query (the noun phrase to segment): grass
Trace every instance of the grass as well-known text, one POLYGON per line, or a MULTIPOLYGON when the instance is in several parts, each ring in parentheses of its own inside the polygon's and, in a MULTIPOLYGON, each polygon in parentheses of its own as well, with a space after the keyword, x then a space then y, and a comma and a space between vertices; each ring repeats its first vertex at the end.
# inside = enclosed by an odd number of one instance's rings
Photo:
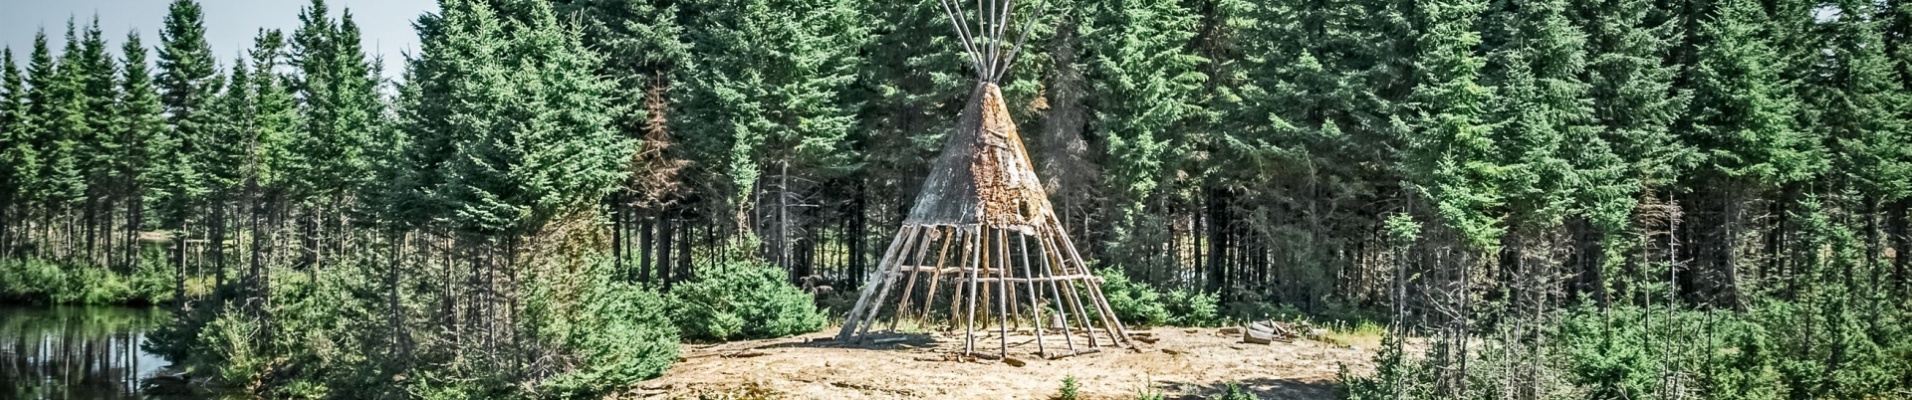
POLYGON ((1334 324, 1338 325, 1329 329, 1329 333, 1322 336, 1321 340, 1337 345, 1351 347, 1359 347, 1365 349, 1374 349, 1379 347, 1386 332, 1385 327, 1370 321, 1361 321, 1350 326, 1346 324, 1334 324))

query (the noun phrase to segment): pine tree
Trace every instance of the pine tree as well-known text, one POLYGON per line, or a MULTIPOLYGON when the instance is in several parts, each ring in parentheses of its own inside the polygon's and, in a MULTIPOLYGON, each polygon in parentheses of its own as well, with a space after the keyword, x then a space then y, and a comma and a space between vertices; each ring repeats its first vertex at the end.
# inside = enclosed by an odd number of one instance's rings
POLYGON ((856 1, 835 0, 812 3, 781 0, 715 0, 698 3, 690 12, 694 20, 685 24, 696 64, 684 68, 683 117, 676 120, 698 162, 691 165, 691 175, 706 176, 718 183, 712 194, 733 217, 737 235, 754 234, 752 224, 757 198, 773 198, 780 203, 799 193, 787 185, 790 176, 821 178, 846 171, 854 159, 844 141, 856 122, 847 92, 860 62, 858 52, 866 34, 856 1), (769 194, 770 185, 776 185, 776 194, 769 194))
MULTIPOLYGON (((441 192, 447 194, 455 226, 466 232, 509 239, 539 233, 547 222, 604 198, 627 175, 622 168, 633 152, 633 142, 617 133, 609 124, 619 108, 610 104, 611 85, 595 76, 601 60, 581 44, 571 31, 559 25, 548 5, 538 1, 530 9, 530 25, 507 24, 514 33, 499 51, 507 60, 477 70, 480 79, 494 83, 482 95, 497 101, 473 111, 489 112, 490 120, 477 121, 479 130, 464 132, 446 169, 450 176, 441 192)), ((493 36, 487 39, 499 41, 505 37, 493 36)))
MULTIPOLYGON (((84 178, 85 154, 83 147, 92 137, 91 108, 92 101, 86 90, 91 72, 74 22, 70 19, 67 24, 66 45, 48 89, 48 112, 41 141, 42 168, 41 172, 42 198, 48 208, 69 218, 70 208, 86 196, 87 183, 84 178)), ((59 223, 66 232, 59 250, 71 251, 73 221, 63 221, 59 223)))
POLYGON ((1477 0, 1424 3, 1410 18, 1420 29, 1416 64, 1419 82, 1414 92, 1409 110, 1411 129, 1404 169, 1410 173, 1408 181, 1432 208, 1431 213, 1459 236, 1459 242, 1472 252, 1494 249, 1503 229, 1501 219, 1490 210, 1505 202, 1505 196, 1495 185, 1503 173, 1503 166, 1494 164, 1496 145, 1484 115, 1493 97, 1491 91, 1479 83, 1484 59, 1474 51, 1481 40, 1480 35, 1471 30, 1485 7, 1477 0))
MULTIPOLYGON (((1112 250, 1137 250, 1128 254, 1112 254, 1120 263, 1136 263, 1146 250, 1137 240, 1156 241, 1164 230, 1163 222, 1146 219, 1148 204, 1175 173, 1177 153, 1186 147, 1186 125, 1202 111, 1200 97, 1207 76, 1198 69, 1208 61, 1186 50, 1198 20, 1196 15, 1175 1, 1133 0, 1100 3, 1091 12, 1095 25, 1083 35, 1088 44, 1093 116, 1092 130, 1107 139, 1108 156, 1104 178, 1106 186, 1110 187, 1115 215, 1112 250)), ((1222 280, 1211 278, 1210 285, 1222 284, 1222 280)))
POLYGON ((31 126, 28 119, 28 90, 23 76, 14 58, 12 48, 7 46, 0 54, 0 91, 4 91, 4 96, 0 96, 0 256, 12 256, 20 235, 25 235, 23 220, 27 211, 22 205, 24 198, 22 192, 30 181, 32 173, 37 170, 31 126))
MULTIPOLYGON (((137 235, 143 228, 145 187, 149 180, 148 175, 153 173, 158 151, 165 150, 155 145, 165 139, 167 130, 160 98, 147 63, 148 53, 136 31, 129 33, 121 51, 124 68, 119 82, 121 98, 113 111, 117 124, 113 127, 112 134, 121 146, 112 161, 116 185, 122 187, 128 197, 127 214, 127 229, 131 235, 129 245, 136 249, 140 246, 137 235)), ((140 257, 134 255, 126 259, 131 269, 137 269, 140 257)))

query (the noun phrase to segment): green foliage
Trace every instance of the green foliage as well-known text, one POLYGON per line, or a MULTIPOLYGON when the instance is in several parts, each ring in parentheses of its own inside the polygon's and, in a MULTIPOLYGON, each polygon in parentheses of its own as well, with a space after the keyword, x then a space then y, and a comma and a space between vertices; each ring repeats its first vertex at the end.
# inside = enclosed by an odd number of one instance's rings
POLYGON ((137 305, 159 304, 171 300, 173 272, 153 261, 130 273, 121 273, 99 266, 58 262, 39 259, 0 259, 0 302, 40 304, 137 305))
POLYGON ((1216 400, 1259 400, 1259 397, 1244 388, 1238 383, 1231 382, 1226 384, 1225 391, 1216 400))
POLYGON ((700 271, 699 280, 676 287, 670 293, 670 315, 684 337, 689 339, 716 340, 771 338, 811 332, 822 328, 827 318, 813 305, 811 297, 786 279, 786 273, 772 266, 747 261, 731 263, 715 270, 700 271))
POLYGON ((1221 306, 1218 294, 1184 289, 1174 289, 1165 294, 1146 283, 1129 279, 1126 275, 1112 268, 1105 268, 1096 273, 1102 280, 1100 287, 1117 318, 1125 324, 1149 326, 1176 326, 1209 327, 1218 326, 1226 322, 1221 312, 1221 306))
POLYGON ((678 351, 678 333, 667 312, 670 308, 663 295, 630 283, 617 281, 607 262, 596 262, 584 281, 583 296, 578 303, 578 319, 558 318, 554 315, 542 315, 529 323, 541 326, 540 331, 552 334, 545 338, 576 359, 581 367, 541 382, 539 390, 557 398, 597 398, 640 381, 658 376, 676 359, 678 351))
POLYGON ((1051 398, 1055 400, 1078 400, 1080 395, 1079 392, 1080 388, 1079 383, 1073 376, 1065 376, 1060 387, 1059 387, 1056 395, 1051 398))
POLYGON ((1128 325, 1160 326, 1168 324, 1174 317, 1164 305, 1158 292, 1144 283, 1132 281, 1116 268, 1102 268, 1097 274, 1102 280, 1100 287, 1112 311, 1117 319, 1128 325))
POLYGON ((1207 327, 1221 326, 1224 322, 1219 310, 1219 295, 1214 293, 1207 293, 1178 288, 1170 291, 1160 296, 1167 312, 1171 315, 1169 324, 1176 326, 1207 327))
POLYGON ((262 377, 269 361, 259 345, 262 328, 260 323, 239 310, 229 305, 203 329, 198 332, 197 347, 207 350, 196 354, 200 357, 189 365, 212 370, 212 376, 224 383, 241 386, 250 385, 262 377))

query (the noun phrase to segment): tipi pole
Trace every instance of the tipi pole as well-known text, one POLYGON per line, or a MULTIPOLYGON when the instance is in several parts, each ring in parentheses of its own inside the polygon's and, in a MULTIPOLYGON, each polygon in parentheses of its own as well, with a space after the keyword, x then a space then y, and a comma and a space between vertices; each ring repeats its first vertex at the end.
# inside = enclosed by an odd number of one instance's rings
MULTIPOLYGON (((1051 280, 1047 282, 1050 294, 1054 299, 1057 307, 1059 326, 1068 348, 1073 354, 1076 350, 1073 341, 1073 335, 1069 327, 1069 308, 1073 303, 1064 298, 1056 280, 1051 280)), ((1038 246, 1043 252, 1039 257, 1042 262, 1042 270, 1045 277, 1056 277, 1050 259, 1053 253, 1048 252, 1044 240, 1041 235, 1042 229, 1038 228, 1037 232, 1038 246)), ((1086 324, 1086 319, 1082 321, 1086 324)))
MULTIPOLYGON (((921 268, 913 268, 906 281, 904 290, 901 296, 901 302, 888 330, 895 331, 899 321, 907 317, 911 304, 913 289, 921 271, 921 268)), ((936 263, 936 268, 941 269, 942 259, 947 253, 949 243, 955 239, 954 235, 950 233, 945 233, 941 226, 931 227, 933 235, 943 242, 936 263)), ((921 258, 923 254, 919 253, 916 265, 925 265, 921 258)), ((924 242, 922 246, 927 247, 930 242, 924 242)), ((934 297, 926 297, 926 304, 928 300, 934 297)))
MULTIPOLYGON (((875 293, 875 285, 879 284, 876 278, 888 272, 888 269, 893 268, 893 258, 898 248, 907 237, 899 236, 893 240, 879 264, 879 268, 875 271, 865 280, 866 284, 859 295, 859 300, 846 317, 844 326, 838 336, 838 341, 845 342, 849 340, 851 335, 856 329, 856 321, 860 319, 870 300, 870 296, 875 293)), ((916 226, 905 226, 899 230, 899 233, 915 231, 916 226)))
POLYGON ((984 238, 984 228, 978 224, 976 239, 977 249, 972 249, 976 255, 973 259, 966 286, 968 290, 966 303, 967 309, 967 319, 965 341, 965 355, 974 354, 974 334, 977 292, 978 286, 976 282, 986 254, 981 249, 986 242, 984 238))
MULTIPOLYGON (((1100 290, 1100 284, 1088 285, 1088 290, 1092 298, 1104 314, 1108 316, 1107 322, 1112 330, 1111 335, 1115 336, 1115 343, 1122 345, 1132 345, 1128 339, 1126 330, 1119 320, 1113 317, 1113 310, 1108 304, 1105 296, 1100 290)), ((1058 227, 1058 236, 1071 258, 1075 260, 1084 274, 1091 274, 1089 268, 1084 264, 1073 243, 1065 231, 1058 227)), ((1051 222, 1057 222, 1051 217, 1051 222)))
POLYGON ((1045 13, 1050 0, 1043 0, 1043 2, 1039 5, 1035 14, 1025 24, 1015 46, 1013 46, 1006 60, 998 70, 999 72, 993 77, 992 81, 1001 79, 1006 72, 1013 64, 1017 59, 1028 37, 1033 26, 1037 19, 1035 16, 1039 16, 1045 13))
MULTIPOLYGON (((966 232, 951 226, 951 238, 945 242, 941 254, 938 258, 936 267, 931 273, 929 280, 929 286, 926 293, 920 320, 928 321, 931 311, 934 307, 934 302, 943 268, 948 255, 948 251, 951 245, 967 238, 966 232)), ((958 249, 960 258, 963 244, 954 244, 958 249)), ((956 313, 952 312, 952 319, 956 313)), ((956 301, 952 298, 952 303, 956 301)))
POLYGON ((972 62, 972 66, 981 73, 984 69, 977 51, 968 31, 966 18, 951 5, 951 0, 939 0, 946 12, 953 26, 957 32, 972 62))
MULTIPOLYGON (((1046 346, 1043 335, 1043 321, 1041 311, 1041 305, 1038 301, 1037 287, 1041 284, 1034 282, 1029 282, 1025 287, 1030 303, 1033 316, 1035 320, 1034 329, 1039 352, 1047 356, 1046 346)), ((1025 277, 1034 278, 1028 254, 1028 249, 1026 241, 1027 236, 1018 232, 1019 247, 1022 257, 1023 273, 1025 277)))
POLYGON ((1001 355, 1006 357, 1008 348, 1007 339, 1009 332, 1009 307, 1013 299, 1008 280, 1010 273, 1009 268, 1011 261, 1007 254, 1007 230, 998 228, 996 232, 997 239, 997 253, 999 257, 997 264, 998 275, 1003 278, 998 280, 999 293, 997 301, 999 326, 998 326, 1001 349, 1001 355))
POLYGON ((908 248, 925 236, 925 230, 934 228, 918 225, 910 233, 896 258, 892 260, 891 265, 884 268, 885 272, 882 277, 882 287, 874 299, 875 303, 869 307, 869 311, 863 318, 858 336, 866 335, 870 327, 874 325, 886 298, 891 289, 895 286, 895 282, 901 273, 898 269, 908 261, 908 248))
POLYGON ((975 257, 979 256, 976 249, 980 234, 969 229, 960 229, 968 240, 963 243, 963 248, 961 262, 964 267, 958 270, 957 274, 952 280, 954 284, 949 316, 951 331, 956 327, 958 318, 964 314, 965 296, 969 295, 969 279, 973 279, 968 274, 974 271, 975 257))
MULTIPOLYGON (((1075 309, 1079 322, 1086 333, 1091 348, 1099 348, 1100 344, 1095 335, 1095 325, 1091 322, 1073 281, 1063 281, 1057 282, 1064 290, 1065 298, 1071 307, 1075 309)), ((1060 251, 1059 245, 1051 234, 1054 232, 1045 232, 1042 238, 1043 244, 1048 247, 1047 252, 1055 258, 1058 267, 1064 276, 1071 275, 1065 254, 1060 251)), ((1106 319, 1106 313, 1100 316, 1106 319)))

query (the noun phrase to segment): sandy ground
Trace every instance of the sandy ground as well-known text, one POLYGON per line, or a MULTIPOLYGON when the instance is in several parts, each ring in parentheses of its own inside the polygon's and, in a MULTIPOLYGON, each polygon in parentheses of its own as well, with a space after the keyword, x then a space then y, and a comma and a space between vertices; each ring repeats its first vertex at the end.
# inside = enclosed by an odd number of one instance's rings
MULTIPOLYGON (((1083 399, 1130 399, 1145 390, 1165 394, 1167 398, 1200 398, 1219 392, 1227 383, 1238 382, 1264 399, 1335 399, 1336 374, 1342 364, 1362 373, 1369 369, 1372 347, 1346 346, 1308 340, 1262 345, 1242 343, 1240 335, 1221 335, 1218 329, 1158 328, 1144 331, 1159 339, 1155 344, 1136 342, 1136 347, 1048 360, 1030 354, 1035 348, 1013 347, 1010 357, 1027 362, 1021 368, 999 360, 954 361, 963 344, 960 335, 931 334, 884 345, 849 347, 827 340, 835 329, 790 338, 686 346, 681 360, 663 376, 611 397, 621 399, 1047 399, 1055 394, 1065 376, 1078 379, 1083 399)), ((1011 335, 1011 342, 1031 340, 1033 336, 1011 335)))

